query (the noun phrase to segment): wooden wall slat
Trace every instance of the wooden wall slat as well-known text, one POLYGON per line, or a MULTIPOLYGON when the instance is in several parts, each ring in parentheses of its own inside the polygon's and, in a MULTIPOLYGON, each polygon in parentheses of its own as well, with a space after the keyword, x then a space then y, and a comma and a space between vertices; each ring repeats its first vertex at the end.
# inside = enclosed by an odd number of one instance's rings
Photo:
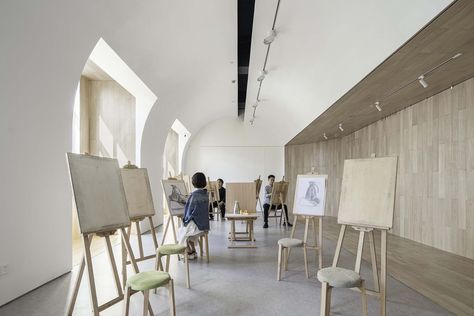
POLYGON ((313 165, 319 173, 328 174, 327 215, 337 216, 344 159, 367 158, 374 152, 378 157, 399 155, 399 168, 398 172, 393 234, 463 256, 474 259, 474 77, 442 92, 344 137, 327 141, 298 145, 287 145, 285 151, 285 177, 290 183, 288 204, 291 209, 297 174, 309 173, 313 165))

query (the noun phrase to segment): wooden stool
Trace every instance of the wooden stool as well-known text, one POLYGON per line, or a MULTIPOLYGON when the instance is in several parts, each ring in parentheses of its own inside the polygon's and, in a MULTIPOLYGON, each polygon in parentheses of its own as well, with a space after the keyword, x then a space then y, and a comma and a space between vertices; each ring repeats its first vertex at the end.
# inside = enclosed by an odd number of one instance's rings
MULTIPOLYGON (((156 270, 161 271, 169 272, 170 256, 173 255, 178 255, 179 260, 179 254, 184 255, 184 259, 186 276, 186 286, 189 290, 190 286, 189 267, 188 255, 186 250, 186 246, 178 244, 167 244, 159 247, 156 251, 156 264, 155 266, 156 270), (163 267, 161 257, 166 256, 166 265, 164 270, 163 267)), ((156 294, 156 288, 155 291, 156 294)))
POLYGON ((283 263, 285 271, 289 270, 288 269, 289 249, 298 247, 302 247, 303 249, 305 265, 305 269, 306 277, 309 278, 308 267, 307 254, 307 250, 304 241, 299 239, 291 238, 283 238, 278 241, 279 248, 278 253, 278 267, 277 280, 280 281, 281 279, 281 267, 283 263))
POLYGON ((149 290, 164 286, 168 287, 169 295, 170 315, 174 316, 176 315, 175 308, 174 288, 173 281, 167 272, 157 271, 148 271, 135 274, 127 280, 125 291, 125 302, 124 315, 129 316, 130 296, 134 293, 139 291, 143 292, 144 298, 144 316, 147 316, 148 312, 149 300, 149 290))
POLYGON ((330 267, 319 270, 317 275, 318 279, 322 284, 321 297, 321 307, 320 316, 330 316, 331 291, 333 287, 340 288, 358 288, 361 292, 363 315, 368 316, 367 305, 367 300, 366 291, 364 283, 365 283, 358 273, 353 270, 346 269, 338 267, 330 267))
POLYGON ((208 264, 209 262, 209 254, 208 235, 208 231, 205 231, 201 233, 195 236, 195 237, 199 237, 200 256, 203 257, 203 243, 205 243, 204 245, 206 249, 206 259, 208 264))

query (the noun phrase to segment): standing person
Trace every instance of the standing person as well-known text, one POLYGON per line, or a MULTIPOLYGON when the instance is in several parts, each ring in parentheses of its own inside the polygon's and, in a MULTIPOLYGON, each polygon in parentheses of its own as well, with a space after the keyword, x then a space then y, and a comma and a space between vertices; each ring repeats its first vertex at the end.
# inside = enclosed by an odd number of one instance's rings
POLYGON ((205 188, 207 184, 205 174, 198 172, 192 176, 192 184, 196 189, 192 192, 187 201, 185 207, 185 211, 183 220, 184 226, 179 231, 179 244, 187 244, 188 259, 196 259, 196 254, 195 244, 198 240, 197 235, 205 231, 209 231, 210 227, 209 224, 208 211, 209 199, 207 191, 205 188))
MULTIPOLYGON (((271 201, 271 198, 273 186, 275 180, 275 176, 273 175, 269 175, 268 178, 268 183, 265 187, 264 206, 263 204, 264 212, 264 223, 263 228, 268 228, 268 219, 271 201)), ((294 226, 289 222, 288 215, 288 211, 287 206, 286 204, 280 205, 272 205, 271 210, 283 209, 285 214, 286 219, 286 223, 288 227, 294 226)))
POLYGON ((213 208, 218 207, 221 213, 221 219, 225 219, 225 215, 226 211, 225 207, 226 197, 226 190, 223 186, 224 182, 220 177, 218 180, 217 178, 217 184, 219 195, 219 201, 214 201, 209 207, 210 219, 213 220, 213 208))

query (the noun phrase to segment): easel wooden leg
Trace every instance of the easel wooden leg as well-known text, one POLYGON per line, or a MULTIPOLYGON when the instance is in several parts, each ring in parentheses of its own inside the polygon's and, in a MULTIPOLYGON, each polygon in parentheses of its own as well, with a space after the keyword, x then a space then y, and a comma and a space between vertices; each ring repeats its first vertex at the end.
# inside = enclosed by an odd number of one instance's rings
POLYGON ((282 258, 283 246, 279 244, 278 253, 278 263, 277 276, 277 280, 280 281, 281 279, 281 272, 282 258))
POLYGON ((171 215, 168 215, 168 217, 165 227, 163 234, 161 245, 163 245, 165 241, 167 233, 170 223, 171 219, 171 215))
POLYGON ((97 296, 96 292, 95 281, 93 271, 92 260, 91 256, 89 238, 87 234, 84 234, 83 237, 84 252, 85 254, 86 264, 88 272, 89 283, 90 291, 91 304, 93 309, 93 312, 94 316, 99 316, 99 312, 97 296))
POLYGON ((110 236, 106 235, 105 238, 110 264, 111 265, 117 289, 117 294, 120 296, 124 295, 123 294, 122 290, 118 273, 118 271, 114 257, 114 256, 110 239, 110 236))
POLYGON ((374 232, 373 230, 368 233, 369 237, 369 245, 371 256, 371 260, 373 276, 374 284, 374 289, 377 293, 380 289, 378 271, 378 267, 376 257, 376 252, 374 238, 374 232))
POLYGON ((323 282, 321 286, 321 306, 320 315, 323 316, 330 316, 331 295, 331 289, 332 289, 327 282, 323 282))
POLYGON ((152 217, 150 216, 148 217, 151 231, 152 237, 154 243, 155 249, 158 248, 158 243, 156 235, 156 233, 152 217))
POLYGON ((171 221, 172 229, 173 233, 174 243, 177 243, 177 238, 175 225, 174 218, 175 217, 171 216, 171 221))
POLYGON ((143 248, 142 239, 140 225, 138 221, 135 222, 137 237, 139 248, 140 259, 144 257, 144 253, 143 248))
POLYGON ((126 288, 127 272, 127 263, 126 265, 127 257, 127 253, 123 242, 121 242, 121 248, 122 266, 122 288, 124 289, 126 288))
POLYGON ((360 271, 362 257, 364 242, 365 232, 360 230, 359 237, 357 252, 355 267, 355 272, 359 273, 360 271))
POLYGON ((307 251, 306 244, 304 244, 303 247, 304 260, 305 268, 306 278, 309 279, 308 264, 307 255, 307 251))
MULTIPOLYGON (((74 287, 73 291, 68 307, 67 316, 72 316, 75 304, 79 290, 83 275, 85 267, 85 254, 83 254, 81 261, 80 266, 77 277, 76 278, 74 287)), ((89 234, 89 244, 91 244, 93 236, 93 234, 89 234)))
POLYGON ((323 217, 321 217, 323 216, 319 217, 319 232, 318 230, 319 238, 318 252, 319 260, 319 269, 322 269, 323 265, 323 217))
POLYGON ((387 231, 385 230, 381 230, 381 276, 380 289, 381 311, 381 316, 385 316, 386 314, 386 276, 387 269, 386 271, 387 259, 387 231))
POLYGON ((366 281, 362 280, 360 288, 361 292, 362 306, 363 315, 366 316, 368 315, 367 302, 367 298, 365 286, 365 282, 366 281))
POLYGON ((335 254, 332 265, 334 267, 336 267, 338 262, 341 250, 345 232, 346 226, 347 225, 341 225, 341 227, 337 245, 336 248, 335 254))
POLYGON ((130 287, 126 287, 125 289, 124 304, 124 312, 123 314, 124 316, 128 316, 129 315, 130 299, 130 287))

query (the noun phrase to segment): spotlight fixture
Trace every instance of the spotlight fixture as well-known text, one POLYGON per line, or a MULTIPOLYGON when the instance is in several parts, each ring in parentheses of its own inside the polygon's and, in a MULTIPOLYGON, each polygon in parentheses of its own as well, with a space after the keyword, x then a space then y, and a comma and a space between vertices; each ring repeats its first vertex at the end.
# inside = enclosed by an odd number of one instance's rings
POLYGON ((254 123, 254 118, 250 119, 250 124, 253 125, 254 123))
POLYGON ((266 46, 267 45, 271 44, 274 40, 276 36, 276 34, 275 30, 271 29, 273 30, 269 31, 268 36, 264 38, 263 42, 266 46))
POLYGON ((422 88, 426 88, 428 87, 428 83, 423 79, 425 78, 424 75, 422 75, 418 77, 418 78, 419 83, 424 87, 422 88))
POLYGON ((259 80, 259 82, 263 81, 267 73, 267 71, 263 70, 262 71, 260 75, 257 79, 258 82, 259 80))
POLYGON ((380 112, 382 111, 381 107, 380 106, 380 102, 378 101, 376 101, 375 104, 376 109, 380 112))
POLYGON ((323 136, 326 141, 328 138, 325 132, 324 134, 323 132, 323 136))
POLYGON ((342 126, 342 122, 341 124, 340 122, 338 127, 341 132, 345 131, 344 130, 342 126))
POLYGON ((259 104, 257 103, 256 103, 251 106, 255 109, 257 108, 259 104))

